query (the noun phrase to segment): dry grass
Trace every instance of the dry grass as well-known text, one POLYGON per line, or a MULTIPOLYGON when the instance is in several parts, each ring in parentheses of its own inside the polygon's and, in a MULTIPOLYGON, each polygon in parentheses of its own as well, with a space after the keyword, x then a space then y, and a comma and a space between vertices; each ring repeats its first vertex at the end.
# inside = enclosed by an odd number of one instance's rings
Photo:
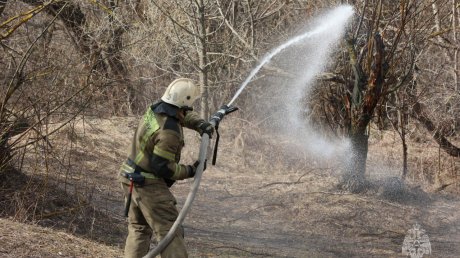
MULTIPOLYGON (((441 150, 434 140, 422 129, 414 128, 412 134, 407 137, 408 151, 408 172, 407 179, 409 183, 419 186, 426 191, 431 192, 437 192, 450 193, 457 196, 460 194, 460 159, 450 156, 441 150)), ((402 145, 398 134, 393 131, 372 131, 370 141, 368 167, 368 175, 375 179, 391 177, 400 177, 402 170, 402 145)), ((460 145, 460 139, 451 139, 451 141, 458 146, 460 145)))
MULTIPOLYGON (((450 185, 440 193, 451 193, 447 196, 437 193, 425 193, 421 189, 430 189, 428 180, 412 179, 407 192, 410 197, 397 201, 387 200, 377 190, 358 195, 337 191, 336 186, 340 176, 340 163, 316 159, 303 152, 293 151, 291 142, 281 136, 270 135, 237 119, 230 118, 221 125, 222 138, 216 167, 208 163, 199 192, 192 209, 184 224, 187 245, 192 257, 400 257, 402 242, 407 231, 418 221, 426 231, 432 242, 434 257, 458 257, 460 242, 460 201, 450 185)), ((122 247, 126 229, 122 214, 122 195, 115 177, 120 163, 123 159, 137 120, 136 118, 114 118, 108 119, 88 119, 83 123, 75 124, 71 131, 61 133, 55 140, 71 139, 76 155, 72 156, 72 171, 75 175, 65 182, 69 185, 85 184, 91 195, 87 195, 90 205, 86 212, 72 212, 73 216, 54 216, 47 218, 47 226, 68 225, 71 220, 74 227, 56 227, 100 242, 122 247), (78 228, 88 224, 88 220, 77 219, 84 215, 97 230, 78 232, 78 228), (91 180, 83 180, 87 174, 92 175, 91 180)), ((97 249, 99 244, 95 243, 75 245, 66 241, 56 242, 51 229, 43 229, 37 233, 45 244, 15 245, 14 236, 8 236, 2 251, 14 254, 32 253, 34 249, 40 258, 61 254, 67 257, 89 257, 93 247, 97 249), (51 249, 52 243, 59 243, 57 249, 51 249), (44 245, 47 253, 41 253, 44 245)), ((391 134, 383 133, 383 137, 372 139, 369 174, 373 180, 399 172, 398 142, 391 134)), ((197 156, 199 137, 189 130, 185 136, 187 140, 182 162, 192 162, 197 156)), ((190 180, 176 183, 172 189, 181 207, 188 193, 190 180)), ((413 146, 410 152, 414 158, 429 160, 430 152, 421 152, 417 155, 413 146)), ((20 231, 23 224, 12 223, 16 229, 3 228, 0 234, 4 235, 13 230, 20 231)), ((121 254, 120 249, 114 249, 104 257, 115 257, 121 254)))
POLYGON ((122 252, 119 248, 103 245, 86 239, 80 238, 68 233, 34 225, 26 224, 12 221, 8 219, 0 219, 0 226, 1 230, 0 237, 0 256, 5 258, 22 257, 122 257, 122 252))

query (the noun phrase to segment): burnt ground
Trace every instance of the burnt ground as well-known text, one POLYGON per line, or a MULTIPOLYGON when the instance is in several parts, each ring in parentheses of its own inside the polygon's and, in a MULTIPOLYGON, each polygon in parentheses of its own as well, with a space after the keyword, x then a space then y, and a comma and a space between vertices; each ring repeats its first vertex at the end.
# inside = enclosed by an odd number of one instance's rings
MULTIPOLYGON (((237 131, 230 131, 223 126, 217 166, 209 165, 204 174, 198 194, 184 225, 187 245, 191 257, 404 257, 401 253, 404 238, 417 222, 425 230, 431 244, 432 257, 460 257, 460 199, 458 193, 458 185, 448 183, 442 188, 430 187, 428 182, 413 180, 401 189, 387 190, 388 184, 382 184, 386 179, 382 174, 392 175, 393 171, 372 167, 382 160, 373 163, 371 155, 368 167, 372 184, 367 192, 360 194, 352 194, 338 190, 337 185, 340 178, 340 164, 334 161, 326 161, 293 151, 287 140, 255 134, 251 135, 237 131)), ((132 133, 136 118, 113 118, 104 120, 86 119, 84 123, 75 124, 74 129, 57 135, 55 141, 73 143, 60 145, 61 150, 72 146, 72 165, 69 172, 64 175, 58 174, 60 189, 65 185, 65 191, 56 193, 56 200, 70 198, 80 194, 87 197, 84 206, 73 210, 68 207, 78 207, 75 201, 67 201, 74 204, 58 208, 67 212, 56 212, 56 204, 46 206, 46 219, 35 217, 34 223, 44 227, 22 228, 31 226, 20 223, 13 229, 2 226, 0 240, 4 243, 0 249, 0 257, 31 257, 31 250, 37 249, 35 257, 121 257, 126 233, 121 189, 115 179, 117 169, 123 159, 132 133), (55 236, 65 232, 77 240, 58 242, 66 252, 57 253, 51 249, 56 243, 55 236), (13 244, 17 238, 28 239, 30 232, 37 232, 32 239, 41 238, 39 246, 13 244), (86 249, 73 246, 73 241, 81 241, 86 249), (110 251, 102 253, 97 251, 105 248, 110 251), (13 230, 15 235, 8 234, 13 230)), ((199 140, 195 134, 188 133, 183 162, 192 162, 197 155, 199 140)), ((372 142, 371 151, 387 157, 394 156, 396 146, 382 140, 372 142)), ((175 183, 172 189, 180 207, 184 202, 190 188, 191 180, 175 183)), ((43 173, 35 172, 34 177, 42 177, 43 173)), ((57 165, 49 171, 61 171, 57 165)), ((16 220, 14 216, 0 222, 16 220)), ((225 121, 233 125, 239 121, 225 121)), ((23 220, 29 225, 31 220, 23 220)))

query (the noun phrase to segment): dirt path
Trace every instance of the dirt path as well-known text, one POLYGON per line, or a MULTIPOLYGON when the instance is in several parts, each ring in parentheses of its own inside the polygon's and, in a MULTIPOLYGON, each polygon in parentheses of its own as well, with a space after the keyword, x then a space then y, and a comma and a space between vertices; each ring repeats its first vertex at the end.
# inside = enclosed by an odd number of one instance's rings
POLYGON ((409 200, 405 203, 392 202, 365 195, 352 195, 315 185, 314 181, 322 181, 321 185, 328 185, 333 182, 334 178, 322 175, 311 175, 303 176, 303 181, 293 184, 276 184, 264 187, 269 181, 254 180, 253 175, 232 177, 225 171, 207 171, 207 177, 191 214, 185 225, 189 243, 197 256, 224 256, 247 257, 251 256, 276 257, 399 257, 406 232, 416 223, 422 225, 430 238, 433 257, 457 257, 460 253, 460 223, 458 210, 460 202, 439 197, 431 197, 425 196, 423 200, 409 200), (217 181, 221 184, 212 183, 217 181))

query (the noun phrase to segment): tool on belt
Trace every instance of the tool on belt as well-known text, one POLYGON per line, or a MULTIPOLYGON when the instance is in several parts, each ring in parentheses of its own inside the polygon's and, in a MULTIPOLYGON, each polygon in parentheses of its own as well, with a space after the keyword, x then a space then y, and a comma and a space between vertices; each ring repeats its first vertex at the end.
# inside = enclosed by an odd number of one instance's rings
POLYGON ((139 185, 143 185, 144 181, 145 181, 145 177, 139 173, 124 173, 123 171, 122 176, 126 178, 130 181, 129 192, 127 198, 127 200, 125 206, 125 211, 124 213, 125 217, 128 217, 129 210, 131 202, 133 188, 134 186, 134 184, 139 185))

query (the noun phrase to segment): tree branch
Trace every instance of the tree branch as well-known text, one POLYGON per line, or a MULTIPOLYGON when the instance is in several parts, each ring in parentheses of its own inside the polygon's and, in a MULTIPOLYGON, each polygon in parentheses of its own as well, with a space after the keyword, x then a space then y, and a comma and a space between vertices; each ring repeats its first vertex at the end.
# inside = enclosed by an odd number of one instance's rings
POLYGON ((412 111, 410 115, 414 118, 418 120, 430 133, 432 133, 433 138, 445 152, 451 156, 455 157, 460 158, 460 148, 451 143, 442 133, 439 127, 437 127, 424 111, 426 107, 421 103, 416 100, 414 95, 408 94, 411 99, 414 103, 412 111))
MULTIPOLYGON (((36 15, 43 11, 46 7, 53 3, 55 1, 49 1, 51 2, 44 3, 40 5, 34 6, 36 7, 24 13, 15 16, 8 19, 0 25, 0 28, 6 28, 3 30, 5 31, 0 34, 0 40, 6 39, 7 38, 13 34, 19 27, 26 23, 36 15)), ((0 14, 3 12, 4 6, 0 0, 0 14)))
POLYGON ((161 13, 162 13, 174 24, 175 24, 183 30, 192 36, 199 38, 200 38, 200 35, 198 35, 192 31, 188 29, 173 18, 171 14, 167 12, 159 6, 156 2, 152 0, 151 2, 159 9, 161 13))
POLYGON ((8 0, 0 0, 0 15, 2 14, 5 8, 6 4, 8 0))
POLYGON ((6 105, 9 100, 15 91, 22 85, 22 81, 21 78, 18 78, 14 84, 16 77, 19 77, 20 77, 29 57, 31 55, 33 48, 37 42, 51 26, 64 8, 66 7, 67 3, 62 6, 62 7, 58 12, 56 15, 43 31, 38 36, 32 43, 29 47, 26 52, 23 56, 18 67, 17 68, 8 85, 7 93, 6 94, 1 104, 0 111, 0 121, 2 121, 3 116, 6 105))

